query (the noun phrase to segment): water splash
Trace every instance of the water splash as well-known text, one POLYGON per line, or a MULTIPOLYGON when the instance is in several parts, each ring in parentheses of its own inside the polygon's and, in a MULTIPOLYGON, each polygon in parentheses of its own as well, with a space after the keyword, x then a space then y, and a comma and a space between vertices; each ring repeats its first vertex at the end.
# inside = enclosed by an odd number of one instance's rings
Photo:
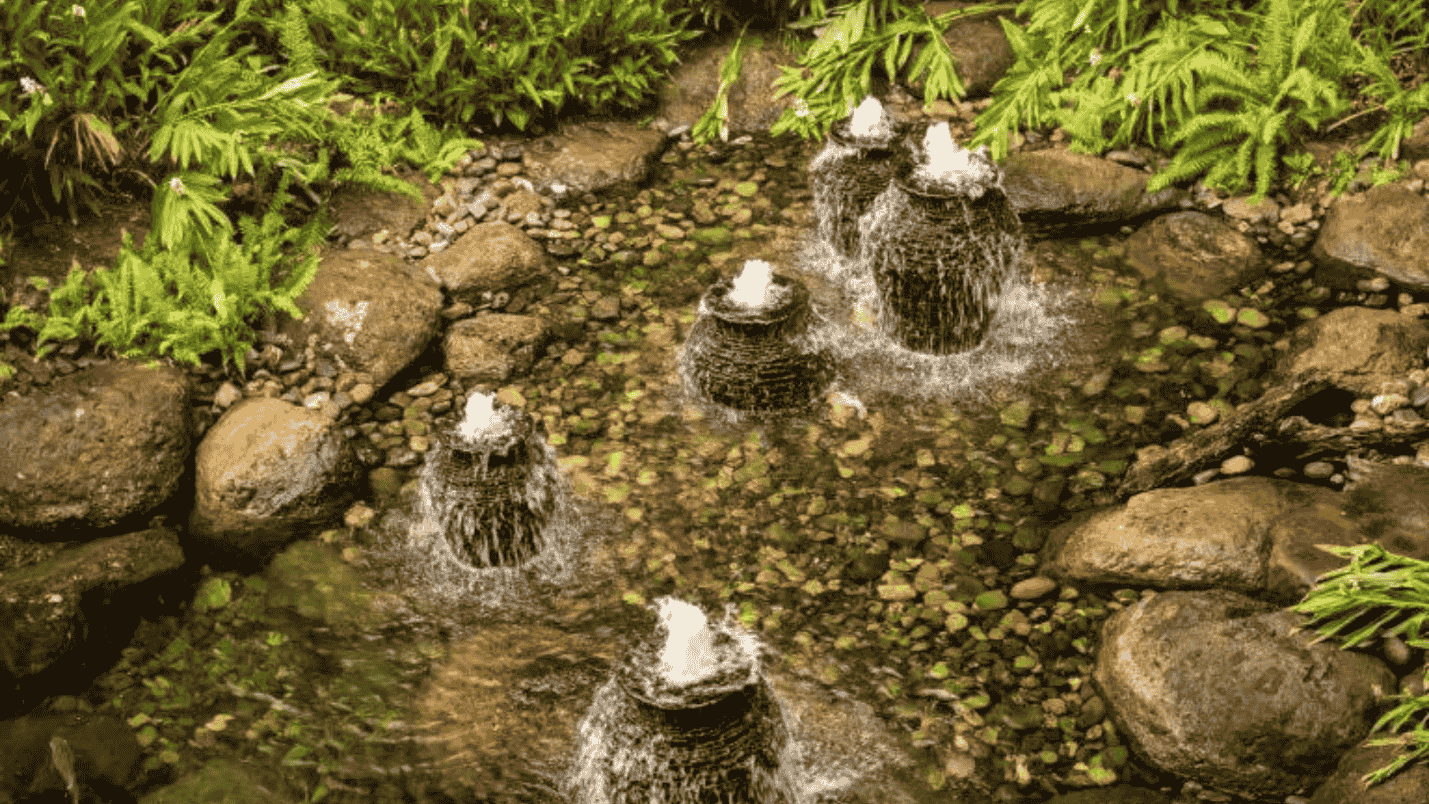
POLYGON ((492 427, 495 414, 494 403, 496 398, 491 394, 484 394, 478 392, 471 395, 465 408, 464 417, 459 426, 458 431, 464 439, 472 440, 492 427))
POLYGON ((728 300, 743 307, 750 308, 766 307, 775 303, 777 299, 773 282, 772 266, 763 260, 750 260, 745 262, 742 271, 733 281, 732 290, 725 295, 728 300))
POLYGON ((562 788, 575 804, 782 804, 799 801, 792 774, 779 766, 789 737, 770 689, 761 676, 758 639, 738 624, 731 605, 722 620, 712 624, 697 606, 664 596, 655 601, 659 619, 653 638, 635 647, 596 694, 589 710, 577 727, 577 747, 562 788))
POLYGON ((692 684, 706 678, 716 663, 714 651, 714 631, 710 628, 706 615, 699 607, 671 597, 663 597, 657 600, 660 619, 669 633, 661 659, 660 667, 666 681, 676 685, 692 684))
POLYGON ((53 766, 63 779, 66 785, 66 790, 70 793, 73 804, 79 804, 79 791, 78 782, 75 771, 75 758, 72 748, 64 737, 59 735, 53 735, 49 742, 50 755, 53 766))
POLYGON ((892 132, 884 113, 884 107, 874 96, 868 95, 855 110, 849 122, 849 135, 856 138, 881 138, 891 136, 892 132))
POLYGON ((941 122, 929 126, 922 141, 921 159, 911 171, 910 183, 930 186, 974 200, 980 199, 988 188, 995 186, 1001 189, 1001 173, 988 155, 987 146, 980 146, 975 152, 964 149, 952 139, 949 123, 941 122))
POLYGON ((580 568, 586 565, 586 536, 603 522, 599 514, 576 502, 570 483, 558 467, 556 451, 536 432, 522 410, 495 403, 490 395, 473 394, 466 404, 463 421, 434 428, 434 444, 418 474, 416 492, 407 508, 394 510, 381 525, 382 535, 370 553, 392 586, 412 594, 421 604, 454 620, 499 610, 522 610, 538 604, 538 588, 567 588, 581 583, 580 568))

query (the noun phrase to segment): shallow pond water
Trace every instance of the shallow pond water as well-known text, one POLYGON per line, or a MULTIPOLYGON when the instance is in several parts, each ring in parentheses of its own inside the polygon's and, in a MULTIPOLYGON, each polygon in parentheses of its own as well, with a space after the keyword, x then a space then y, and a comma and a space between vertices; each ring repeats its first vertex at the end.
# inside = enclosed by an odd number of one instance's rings
MULTIPOLYGON (((679 384, 676 359, 705 285, 757 257, 795 274, 833 316, 842 298, 811 241, 806 165, 817 146, 756 135, 748 145, 670 150, 645 190, 571 205, 576 225, 623 235, 600 252, 561 258, 570 275, 532 309, 572 325, 529 375, 491 392, 530 414, 572 485, 564 555, 540 573, 443 569, 409 546, 416 481, 363 527, 333 530, 288 549, 262 576, 213 575, 183 617, 150 625, 90 697, 130 719, 151 751, 152 784, 174 779, 216 757, 236 759, 268 787, 305 800, 559 801, 577 723, 621 654, 655 627, 650 601, 674 594, 716 616, 727 607, 764 642, 766 665, 787 709, 805 711, 808 778, 832 784, 900 757, 920 799, 938 801, 953 745, 980 743, 1028 800, 1040 800, 1090 758, 1136 780, 1114 728, 1051 716, 1043 701, 1077 699, 1090 674, 1101 621, 1138 590, 1073 590, 1032 604, 1008 600, 1007 589, 1033 574, 1046 528, 1072 512, 1104 503, 1139 447, 1175 436, 1162 422, 1194 400, 1254 398, 1272 343, 1306 316, 1308 286, 1293 272, 1238 300, 1266 316, 1257 326, 1218 323, 1211 314, 1166 302, 1122 264, 1126 235, 1029 243, 1021 268, 1046 330, 1020 347, 1021 362, 890 361, 867 356, 844 366, 839 391, 806 415, 764 420, 732 416, 694 401, 679 384), (877 713, 896 741, 860 743, 860 719, 877 713), (617 319, 595 321, 589 306, 613 294, 621 300, 617 319), (663 258, 640 257, 657 238, 671 245, 663 258)), ((413 382, 441 364, 431 353, 409 371, 413 382)))

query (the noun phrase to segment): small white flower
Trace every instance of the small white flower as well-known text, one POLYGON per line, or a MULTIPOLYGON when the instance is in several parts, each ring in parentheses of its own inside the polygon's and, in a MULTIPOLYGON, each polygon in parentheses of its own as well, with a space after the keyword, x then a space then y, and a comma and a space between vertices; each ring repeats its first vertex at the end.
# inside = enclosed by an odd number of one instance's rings
POLYGON ((74 16, 81 19, 85 19, 85 9, 81 5, 75 4, 71 9, 74 16))
POLYGON ((1133 106, 1139 105, 1139 99, 1135 92, 1128 94, 1127 99, 1133 106))
POLYGON ((20 79, 22 90, 24 95, 28 95, 45 92, 47 88, 27 76, 20 79))
POLYGON ((1103 58, 1098 48, 1093 48, 1089 57, 1089 60, 1092 66, 1096 66, 1103 58))
POLYGON ((185 189, 180 177, 176 176, 169 179, 169 184, 170 190, 176 194, 181 196, 185 194, 185 189))
POLYGON ((795 102, 795 112, 796 116, 801 118, 806 117, 810 114, 810 111, 807 102, 802 98, 797 98, 795 102))

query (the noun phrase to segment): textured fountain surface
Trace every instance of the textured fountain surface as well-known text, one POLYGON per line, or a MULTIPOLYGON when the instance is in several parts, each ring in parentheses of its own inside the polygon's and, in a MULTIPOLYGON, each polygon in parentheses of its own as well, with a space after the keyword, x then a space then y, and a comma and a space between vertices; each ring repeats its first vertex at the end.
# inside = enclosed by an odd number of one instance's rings
POLYGON ((788 750, 789 736, 777 701, 761 676, 758 640, 735 620, 731 609, 720 622, 710 623, 700 607, 668 596, 655 600, 658 622, 653 639, 639 643, 596 697, 577 730, 576 751, 564 788, 576 804, 701 804, 712 800, 734 804, 782 804, 801 800, 797 754, 788 750))

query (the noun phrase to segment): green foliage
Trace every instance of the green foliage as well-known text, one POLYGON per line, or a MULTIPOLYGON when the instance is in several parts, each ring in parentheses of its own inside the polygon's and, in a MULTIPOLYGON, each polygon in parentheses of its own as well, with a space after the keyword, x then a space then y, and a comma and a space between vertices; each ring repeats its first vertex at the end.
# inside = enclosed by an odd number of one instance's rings
POLYGON ((952 57, 942 34, 957 17, 1012 7, 984 5, 952 11, 932 19, 920 6, 908 7, 895 0, 861 0, 831 10, 828 18, 804 19, 790 27, 807 28, 824 25, 817 42, 800 57, 798 67, 780 67, 782 75, 776 81, 776 97, 793 94, 796 103, 770 129, 775 135, 791 130, 806 138, 824 136, 833 123, 850 114, 869 92, 874 67, 881 67, 890 80, 924 81, 924 103, 930 104, 937 99, 958 99, 966 91, 955 70, 952 57), (915 49, 920 53, 908 64, 915 49))
POLYGON ((728 92, 739 76, 743 57, 746 47, 757 50, 763 46, 763 40, 759 37, 752 37, 746 45, 744 36, 746 30, 742 29, 721 66, 720 75, 720 84, 713 104, 692 127, 691 134, 695 142, 703 144, 712 141, 716 135, 722 142, 728 140, 728 92))
POLYGON ((1375 149, 1387 160, 1397 157, 1397 144, 1429 106, 1429 90, 1403 91, 1378 55, 1350 37, 1350 21, 1342 6, 1330 0, 1266 0, 1242 25, 1231 21, 1224 7, 1209 6, 1204 13, 1180 15, 1174 1, 1158 21, 1149 13, 1128 16, 1128 4, 1074 0, 1026 0, 1018 10, 1032 15, 1025 31, 1005 20, 1001 21, 1018 61, 994 89, 994 102, 977 119, 978 133, 968 145, 989 144, 996 159, 1005 158, 1009 139, 1020 126, 1039 128, 1056 122, 1072 136, 1071 150, 1094 153, 1130 144, 1140 130, 1141 140, 1154 146, 1184 143, 1167 169, 1151 179, 1150 191, 1206 173, 1205 183, 1238 192, 1254 174, 1256 198, 1263 196, 1301 134, 1344 112, 1349 104, 1340 94, 1341 82, 1350 75, 1371 75, 1375 80, 1365 94, 1383 98, 1392 118, 1361 153, 1375 149))
POLYGON ((529 0, 371 0, 363 4, 334 0, 309 0, 307 19, 324 41, 332 41, 332 69, 349 78, 344 88, 356 95, 391 94, 407 99, 416 107, 464 124, 479 116, 500 125, 507 120, 523 131, 535 113, 554 113, 573 101, 594 109, 635 108, 647 97, 652 81, 676 61, 674 45, 697 34, 680 29, 665 7, 665 0, 618 0, 533 2, 529 0))
MULTIPOLYGON (((1332 638, 1355 623, 1360 626, 1343 638, 1341 649, 1356 648, 1376 638, 1396 636, 1414 648, 1429 649, 1429 636, 1420 635, 1429 616, 1429 563, 1391 553, 1376 543, 1351 546, 1317 545, 1321 550, 1351 561, 1348 566, 1323 574, 1294 611, 1311 616, 1306 627, 1319 623, 1317 642, 1332 638)), ((1371 785, 1385 780, 1410 762, 1429 755, 1429 732, 1423 725, 1429 714, 1429 695, 1396 694, 1399 704, 1379 718, 1371 732, 1387 729, 1397 733, 1414 718, 1420 720, 1411 732, 1369 741, 1370 746, 1402 745, 1409 749, 1395 757, 1388 766, 1361 777, 1371 785)), ((1429 685, 1429 671, 1424 681, 1429 685)))
POLYGON ((126 234, 115 267, 95 272, 93 288, 78 265, 71 271, 62 287, 51 295, 49 314, 45 319, 21 307, 12 307, 0 330, 23 326, 37 330, 39 344, 92 336, 124 357, 172 354, 174 358, 198 366, 202 354, 217 350, 242 373, 245 353, 253 346, 252 329, 247 321, 274 307, 302 319, 294 301, 313 279, 320 261, 315 248, 326 234, 326 222, 317 218, 301 229, 288 229, 279 210, 291 200, 286 191, 290 178, 284 175, 261 226, 248 216, 239 221, 245 244, 236 246, 229 233, 196 239, 199 262, 187 247, 173 250, 160 245, 161 237, 150 237, 136 254, 130 236, 126 234), (297 256, 284 252, 282 246, 293 243, 297 256))

